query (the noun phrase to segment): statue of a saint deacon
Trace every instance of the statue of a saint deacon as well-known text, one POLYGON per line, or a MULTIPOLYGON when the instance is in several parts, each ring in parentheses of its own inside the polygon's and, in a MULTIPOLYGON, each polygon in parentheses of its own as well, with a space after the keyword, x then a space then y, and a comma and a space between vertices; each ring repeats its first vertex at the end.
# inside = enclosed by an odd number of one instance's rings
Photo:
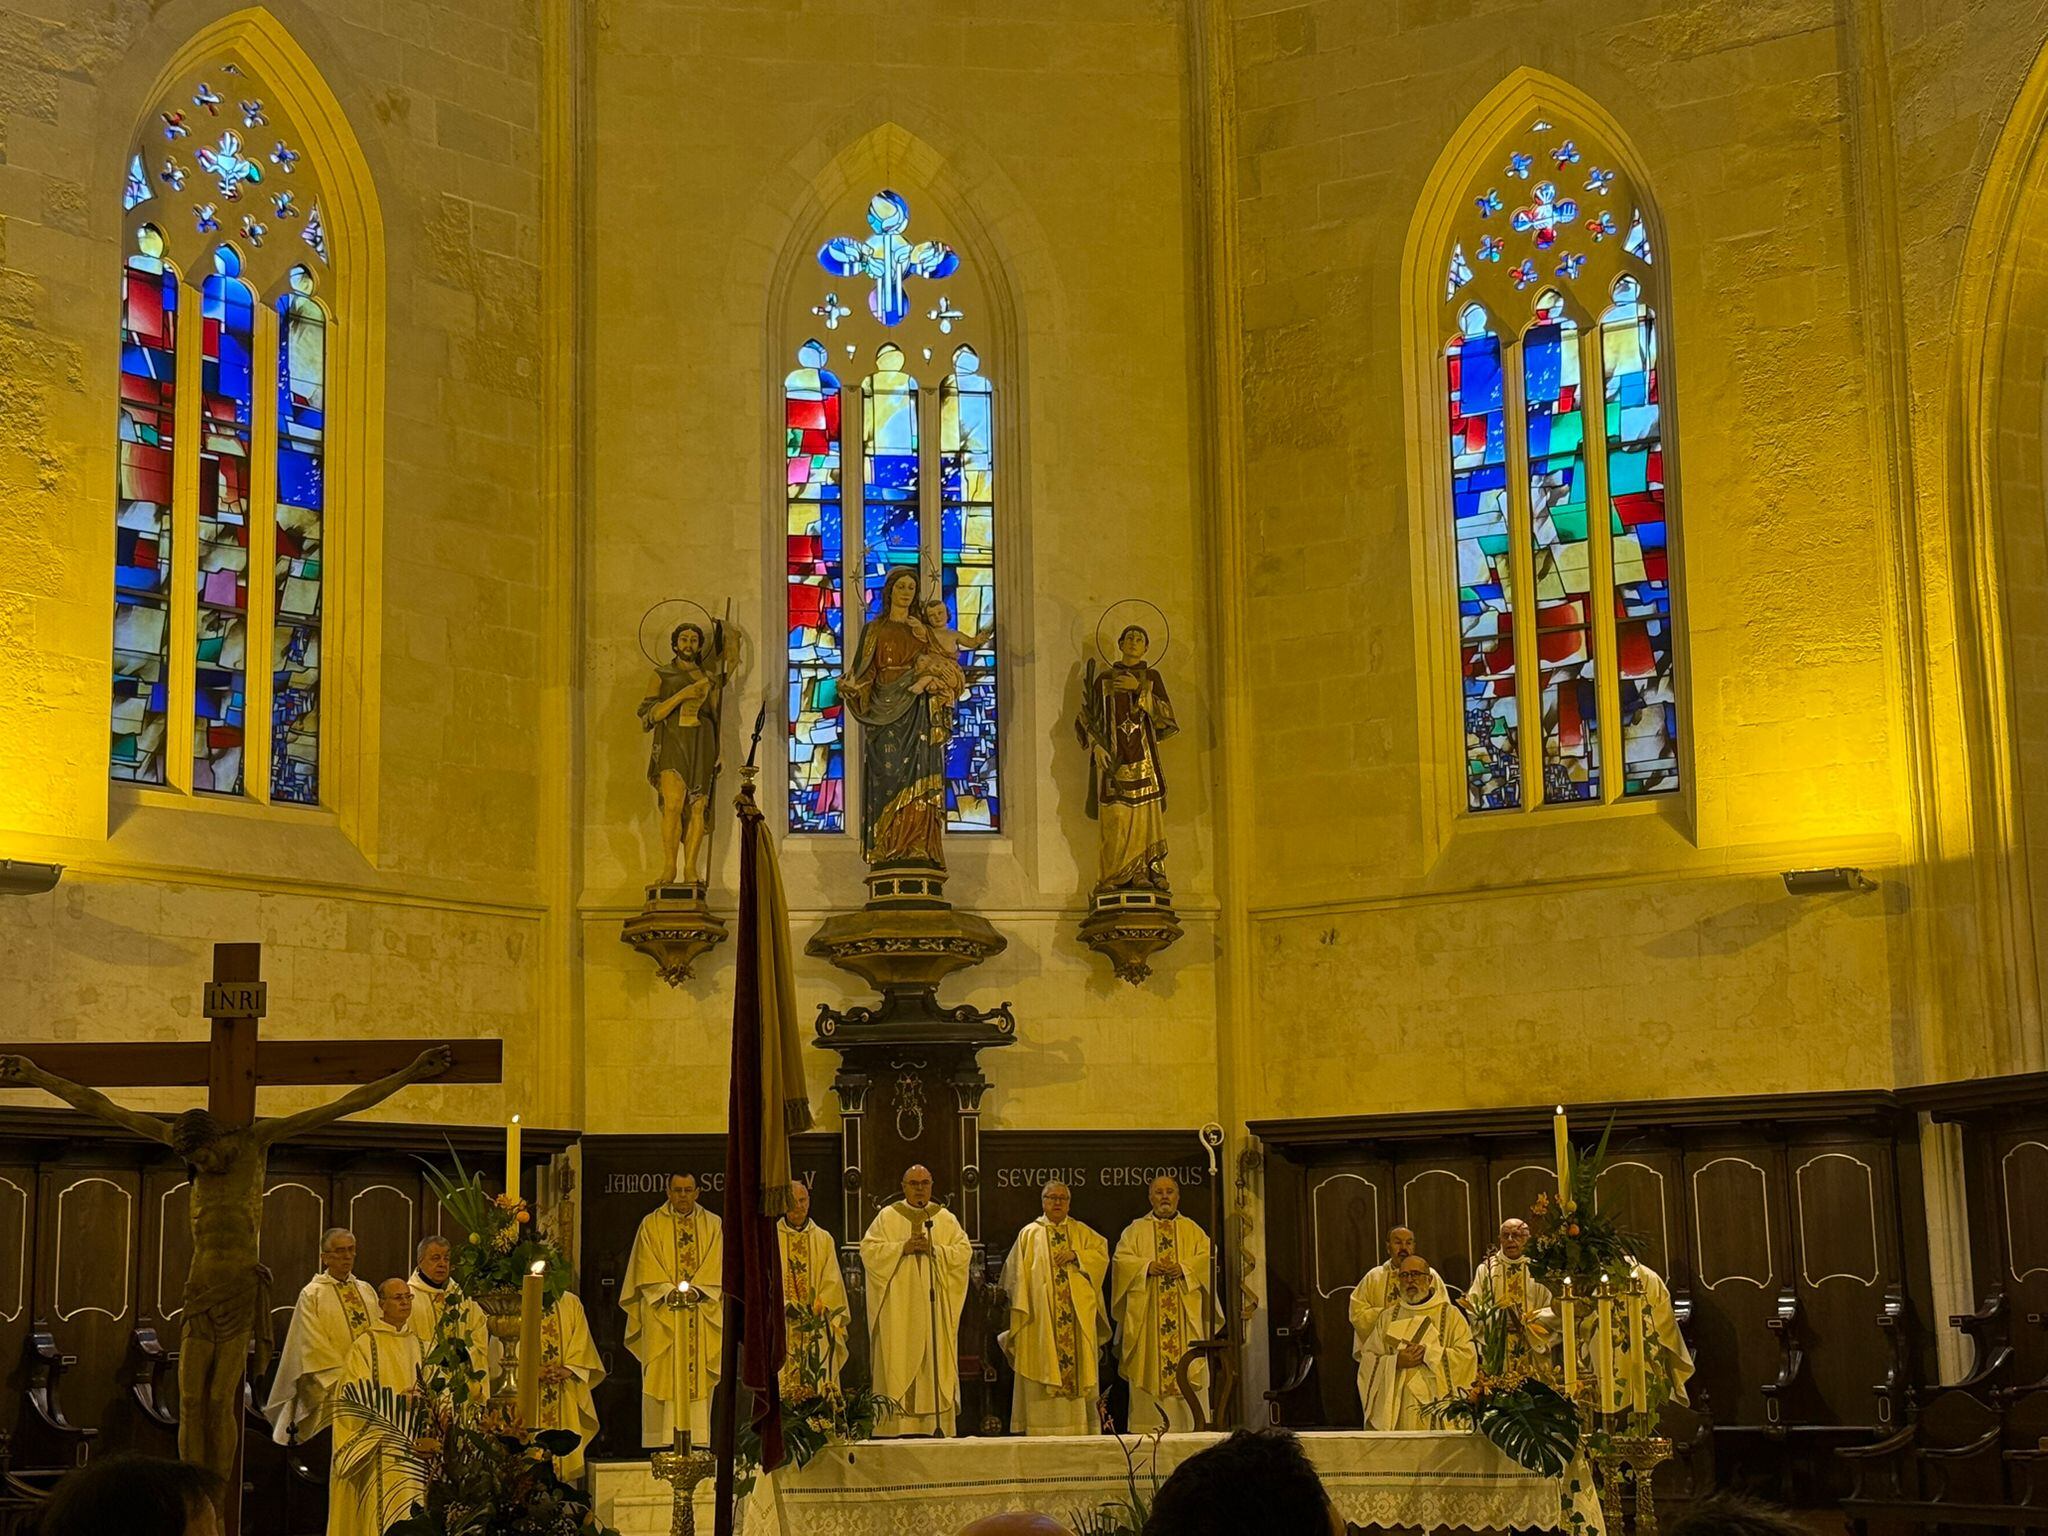
POLYGON ((1084 696, 1075 723, 1076 735, 1091 754, 1092 770, 1086 810, 1100 825, 1100 857, 1097 890, 1166 889, 1164 811, 1166 787, 1157 746, 1179 729, 1164 682, 1157 670, 1144 662, 1150 641, 1146 629, 1132 623, 1119 633, 1119 661, 1099 672, 1091 659, 1084 682, 1084 696))

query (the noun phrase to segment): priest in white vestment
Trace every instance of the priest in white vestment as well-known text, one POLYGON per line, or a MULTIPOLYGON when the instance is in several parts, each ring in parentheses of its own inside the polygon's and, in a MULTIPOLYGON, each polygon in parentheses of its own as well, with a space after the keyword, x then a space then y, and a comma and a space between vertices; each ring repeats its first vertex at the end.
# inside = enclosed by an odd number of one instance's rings
POLYGON ((1396 1294, 1394 1301, 1380 1312, 1359 1345, 1359 1389, 1366 1427, 1375 1430, 1426 1430, 1439 1428, 1427 1405, 1475 1382, 1477 1367, 1473 1336, 1464 1315, 1451 1301, 1438 1276, 1422 1257, 1411 1254, 1395 1270, 1396 1294))
MULTIPOLYGON (((1681 1332, 1667 1283, 1654 1269, 1630 1254, 1631 1276, 1643 1284, 1648 1310, 1648 1371, 1668 1376, 1671 1400, 1681 1404, 1689 1404, 1686 1386, 1696 1367, 1691 1352, 1681 1332)), ((1627 1331, 1624 1327, 1617 1330, 1620 1356, 1627 1352, 1627 1331)), ((1595 1309, 1589 1306, 1582 1310, 1591 1314, 1595 1309)))
POLYGON ((377 1290, 354 1275, 356 1237, 345 1229, 331 1228, 323 1236, 320 1256, 321 1270, 302 1290, 297 1299, 264 1412, 273 1429, 273 1438, 278 1444, 307 1443, 331 1423, 334 1391, 352 1344, 367 1332, 379 1314, 377 1290))
POLYGON ((837 1391, 849 1351, 847 1339, 848 1301, 836 1245, 830 1233, 810 1219, 811 1196, 808 1186, 800 1180, 791 1182, 789 1208, 776 1224, 786 1325, 786 1358, 781 1380, 781 1396, 788 1402, 805 1390, 807 1376, 819 1387, 837 1391), (795 1317, 800 1313, 816 1319, 807 1330, 800 1329, 795 1317))
POLYGON ((914 1164, 903 1177, 903 1199, 879 1210, 862 1239, 873 1391, 897 1404, 898 1412, 878 1415, 875 1436, 954 1435, 958 1408, 958 1332, 974 1250, 957 1218, 933 1200, 930 1170, 914 1164))
MULTIPOLYGON (((1152 1434, 1163 1422, 1170 1432, 1189 1432, 1195 1428, 1193 1413, 1178 1389, 1177 1365, 1189 1346, 1210 1336, 1212 1247, 1209 1237, 1195 1222, 1179 1213, 1180 1188, 1171 1176, 1161 1175, 1148 1188, 1149 1211, 1126 1226, 1113 1253, 1111 1271, 1111 1308, 1117 1331, 1119 1368, 1130 1392, 1128 1427, 1133 1434, 1152 1434)), ((1189 1369, 1190 1385, 1207 1404, 1206 1363, 1198 1358, 1189 1369)))
POLYGON ((1042 1188, 1042 1216, 1020 1230, 1006 1259, 1001 1284, 1009 1299, 1008 1326, 997 1338, 1015 1373, 1010 1427, 1013 1433, 1042 1436, 1100 1434, 1100 1350, 1110 1334, 1101 1292, 1111 1261, 1106 1239, 1072 1215, 1069 1186, 1054 1180, 1042 1188))
MULTIPOLYGON (((389 1525, 405 1517, 425 1495, 425 1484, 414 1469, 396 1455, 380 1429, 344 1411, 335 1415, 335 1442, 329 1485, 327 1536, 381 1536, 389 1525)), ((351 1347, 336 1387, 336 1396, 389 1392, 397 1399, 418 1394, 424 1348, 410 1321, 414 1295, 407 1281, 393 1277, 376 1289, 380 1313, 351 1347)))
MULTIPOLYGON (((1397 1225, 1387 1232, 1388 1260, 1367 1271, 1353 1291, 1348 1304, 1348 1314, 1352 1329, 1354 1359, 1363 1363, 1362 1346, 1378 1317, 1398 1296, 1395 1274, 1399 1265, 1416 1251, 1416 1239, 1412 1229, 1397 1225)), ((1432 1268, 1430 1272, 1442 1288, 1441 1278, 1432 1268)))
POLYGON ((666 1203, 641 1221, 621 1288, 620 1305, 627 1315, 625 1343, 642 1367, 642 1446, 670 1446, 680 1432, 690 1435, 699 1446, 709 1442, 709 1406, 721 1369, 722 1303, 722 1229, 719 1217, 700 1208, 698 1182, 688 1172, 671 1175, 666 1203))
POLYGON ((472 1401, 488 1396, 490 1380, 497 1372, 500 1352, 496 1341, 489 1337, 484 1314, 475 1301, 464 1296, 460 1287, 450 1279, 452 1249, 448 1239, 437 1234, 422 1239, 416 1248, 416 1267, 408 1282, 413 1298, 410 1327, 420 1336, 424 1353, 432 1353, 445 1315, 453 1308, 459 1320, 461 1335, 469 1350, 472 1401))
POLYGON ((567 1429, 581 1436, 575 1450, 556 1458, 556 1471, 566 1482, 577 1482, 585 1466, 585 1451, 599 1429, 593 1393, 606 1377, 581 1301, 573 1292, 565 1292, 542 1314, 537 1430, 567 1429))
POLYGON ((1469 1316, 1484 1308, 1505 1309, 1516 1318, 1516 1331, 1510 1334, 1509 1353, 1546 1358, 1557 1342, 1557 1318, 1552 1291, 1532 1274, 1525 1250, 1531 1234, 1527 1222, 1511 1217, 1500 1225, 1498 1247, 1479 1264, 1463 1304, 1469 1316))

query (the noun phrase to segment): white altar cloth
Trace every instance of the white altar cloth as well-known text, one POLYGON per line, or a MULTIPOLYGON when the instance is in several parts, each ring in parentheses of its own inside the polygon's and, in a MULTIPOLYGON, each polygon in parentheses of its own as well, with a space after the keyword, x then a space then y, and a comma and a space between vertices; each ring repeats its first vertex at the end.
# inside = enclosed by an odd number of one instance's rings
MULTIPOLYGON (((949 1536, 971 1520, 1003 1511, 1038 1510, 1070 1523, 1075 1512, 1128 1494, 1125 1457, 1113 1436, 899 1440, 828 1448, 801 1471, 787 1470, 763 1481, 743 1511, 744 1536, 949 1536)), ((1559 1481, 1526 1473, 1475 1432, 1303 1432, 1302 1440, 1340 1514, 1354 1524, 1478 1531, 1563 1527, 1559 1481)), ((597 1513, 626 1536, 657 1536, 670 1530, 670 1491, 653 1480, 646 1463, 611 1462, 595 1467, 597 1513)), ((1166 1435, 1160 1443, 1157 1470, 1161 1483, 1180 1461, 1224 1437, 1213 1434, 1166 1435)), ((1137 1487, 1149 1495, 1148 1444, 1137 1445, 1137 1487)), ((1597 1504, 1581 1500, 1589 1536, 1600 1536, 1597 1504)), ((698 1504, 698 1529, 709 1530, 709 1498, 698 1504)))

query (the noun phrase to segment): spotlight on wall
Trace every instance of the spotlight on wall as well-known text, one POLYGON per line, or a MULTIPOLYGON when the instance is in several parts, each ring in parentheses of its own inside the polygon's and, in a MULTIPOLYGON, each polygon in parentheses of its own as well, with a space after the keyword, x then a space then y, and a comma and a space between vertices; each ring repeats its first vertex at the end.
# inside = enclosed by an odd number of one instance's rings
POLYGON ((54 888, 61 877, 63 866, 58 864, 4 859, 0 859, 0 895, 26 895, 46 892, 54 888))
POLYGON ((1860 868, 1842 866, 1836 867, 1782 871, 1782 879, 1789 894, 1802 896, 1834 893, 1875 891, 1878 886, 1863 874, 1860 868))

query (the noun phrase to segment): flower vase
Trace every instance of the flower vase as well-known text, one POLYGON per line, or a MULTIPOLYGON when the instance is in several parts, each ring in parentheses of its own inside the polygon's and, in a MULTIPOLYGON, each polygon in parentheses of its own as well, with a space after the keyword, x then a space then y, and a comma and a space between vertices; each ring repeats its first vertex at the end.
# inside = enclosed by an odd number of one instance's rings
POLYGON ((493 1400, 502 1399, 509 1403, 515 1394, 510 1384, 517 1381, 519 1339, 521 1329, 522 1293, 517 1288, 476 1292, 470 1296, 484 1316, 487 1334, 502 1346, 503 1386, 493 1396, 493 1400))

